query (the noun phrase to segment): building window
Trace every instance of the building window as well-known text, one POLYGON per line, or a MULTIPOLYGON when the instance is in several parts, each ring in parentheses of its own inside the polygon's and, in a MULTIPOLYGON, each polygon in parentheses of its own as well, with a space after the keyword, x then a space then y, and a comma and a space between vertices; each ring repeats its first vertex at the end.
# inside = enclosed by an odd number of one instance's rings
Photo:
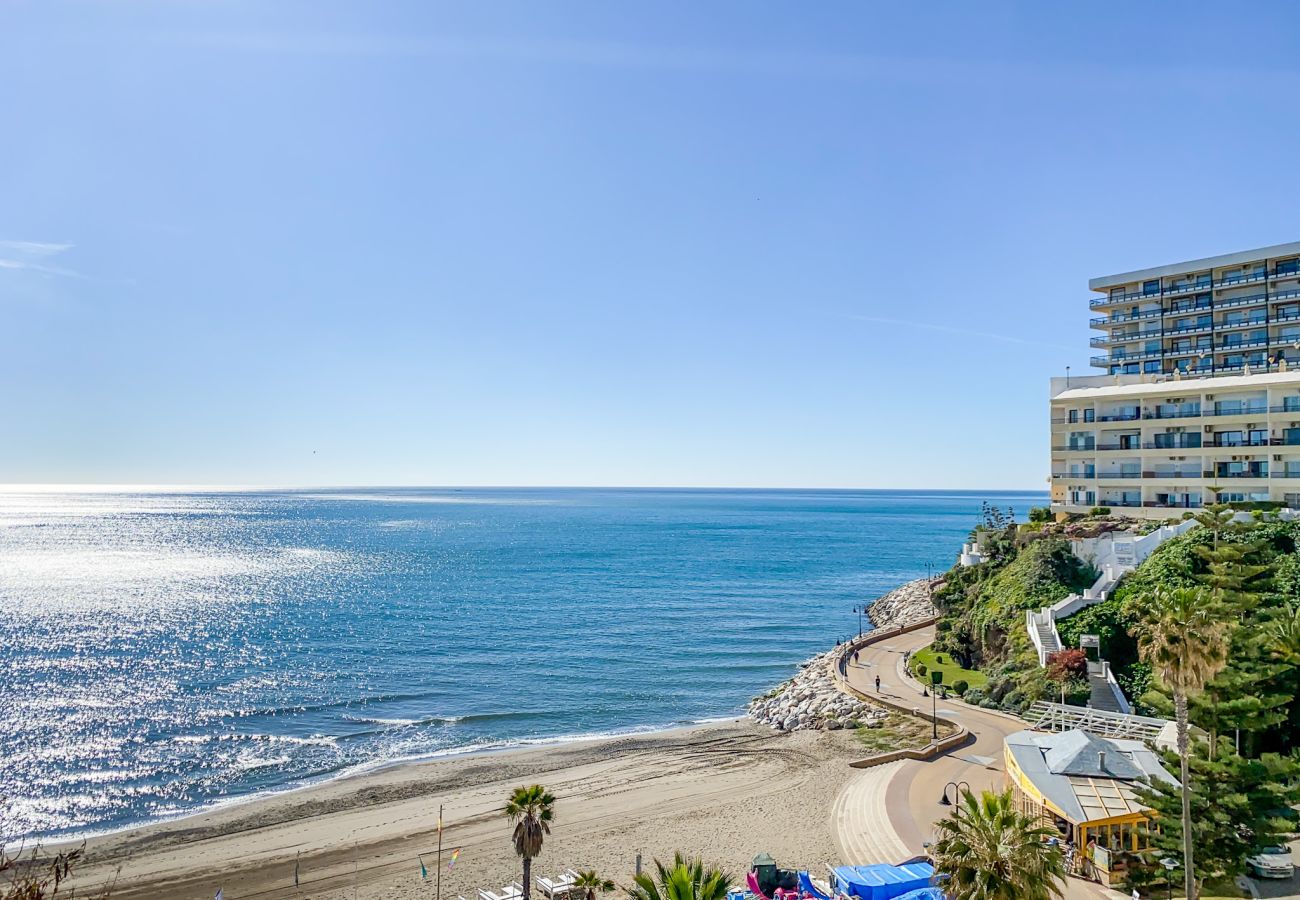
POLYGON ((1067 423, 1076 423, 1078 420, 1078 410, 1074 409, 1070 409, 1067 414, 1067 423))
POLYGON ((1300 273, 1300 258, 1294 258, 1287 260, 1279 261, 1276 265, 1275 271, 1278 276, 1289 275, 1300 273))
POLYGON ((1083 412, 1083 421, 1086 423, 1090 423, 1095 421, 1095 408, 1086 408, 1083 412))
POLYGON ((1160 290, 1160 281, 1157 279, 1145 281, 1142 286, 1142 291, 1143 295, 1148 295, 1159 294, 1160 290))
POLYGON ((1158 373, 1162 371, 1160 360, 1152 360, 1144 363, 1144 372, 1149 373, 1158 373))

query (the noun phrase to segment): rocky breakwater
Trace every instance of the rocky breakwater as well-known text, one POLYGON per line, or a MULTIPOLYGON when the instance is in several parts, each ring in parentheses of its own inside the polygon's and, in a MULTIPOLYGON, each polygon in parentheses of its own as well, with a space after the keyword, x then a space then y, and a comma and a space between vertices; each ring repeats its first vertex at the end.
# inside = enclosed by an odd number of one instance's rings
POLYGON ((815 657, 805 663, 798 674, 769 693, 751 701, 748 715, 756 722, 783 731, 824 730, 880 726, 888 714, 883 707, 862 701, 840 690, 829 673, 838 649, 815 657))
POLYGON ((876 628, 902 626, 932 618, 937 615, 937 611, 930 598, 930 589, 925 578, 921 578, 904 584, 874 601, 868 608, 869 617, 876 628))

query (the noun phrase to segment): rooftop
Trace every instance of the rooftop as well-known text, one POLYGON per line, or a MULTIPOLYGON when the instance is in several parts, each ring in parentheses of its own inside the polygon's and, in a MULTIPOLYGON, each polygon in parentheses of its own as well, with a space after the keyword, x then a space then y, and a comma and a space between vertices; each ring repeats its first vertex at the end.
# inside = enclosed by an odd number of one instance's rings
POLYGON ((1237 389, 1258 389, 1276 385, 1291 384, 1300 384, 1300 366, 1293 371, 1264 373, 1245 375, 1223 375, 1210 377, 1186 378, 1176 380, 1170 377, 1148 383, 1140 383, 1072 388, 1053 395, 1051 400, 1092 400, 1119 397, 1175 396, 1181 393, 1219 392, 1237 389))
POLYGON ((1136 788, 1154 779, 1176 785, 1174 777, 1164 769, 1155 753, 1140 741, 1100 738, 1077 729, 1058 733, 1020 731, 1005 737, 1006 747, 1025 776, 1042 796, 1075 823, 1089 822, 1142 812, 1146 807, 1136 798, 1136 788))
POLYGON ((1249 250, 1203 258, 1161 266, 1094 278, 1089 281, 1089 289, 1100 291, 1113 287, 1146 280, 1232 266, 1259 260, 1300 255, 1300 242, 1292 242, 1249 250))

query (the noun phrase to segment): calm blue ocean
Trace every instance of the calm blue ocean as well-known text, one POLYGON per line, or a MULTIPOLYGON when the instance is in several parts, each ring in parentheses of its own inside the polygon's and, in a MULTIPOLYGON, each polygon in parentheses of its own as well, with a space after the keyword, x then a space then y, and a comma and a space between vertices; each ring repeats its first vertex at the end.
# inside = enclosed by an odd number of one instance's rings
POLYGON ((1045 495, 984 492, 611 490, 584 489, 380 490, 227 493, 0 493, 0 796, 9 798, 0 836, 65 834, 119 827, 392 761, 460 751, 662 727, 739 713, 750 697, 792 674, 799 662, 858 629, 853 607, 905 581, 949 566, 985 499, 1024 514, 1045 495))

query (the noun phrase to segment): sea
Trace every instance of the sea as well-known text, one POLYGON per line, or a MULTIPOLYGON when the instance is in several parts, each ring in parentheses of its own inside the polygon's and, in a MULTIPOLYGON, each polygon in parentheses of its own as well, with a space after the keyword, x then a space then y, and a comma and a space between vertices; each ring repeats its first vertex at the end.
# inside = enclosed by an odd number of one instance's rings
POLYGON ((982 491, 589 489, 11 490, 0 493, 0 798, 0 841, 51 839, 121 829, 406 760, 659 729, 741 714, 749 699, 792 675, 805 659, 870 626, 858 610, 899 583, 950 567, 985 500, 1024 516, 1045 494, 982 491))

